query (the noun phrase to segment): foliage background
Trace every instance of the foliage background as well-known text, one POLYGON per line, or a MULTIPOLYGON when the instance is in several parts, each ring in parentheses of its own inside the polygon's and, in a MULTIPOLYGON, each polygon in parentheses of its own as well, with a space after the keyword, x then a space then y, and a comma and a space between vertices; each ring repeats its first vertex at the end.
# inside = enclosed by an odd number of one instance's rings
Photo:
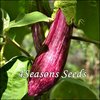
MULTIPOLYGON (((81 69, 85 69, 87 73, 87 75, 85 78, 81 78, 80 80, 71 79, 67 80, 66 78, 64 82, 62 82, 62 79, 58 82, 56 86, 42 96, 42 99, 46 100, 48 98, 53 99, 62 98, 75 98, 75 95, 77 99, 88 98, 92 99, 95 98, 95 93, 98 98, 99 96, 99 68, 100 64, 99 51, 99 46, 94 44, 84 42, 75 40, 72 40, 71 43, 67 62, 65 66, 65 70, 66 69, 73 72, 77 71, 78 73, 81 69), (85 86, 82 87, 82 85, 77 83, 82 83, 80 82, 84 82, 85 86), (87 85, 90 89, 91 90, 86 89, 87 85), (76 80, 78 82, 75 84, 76 80), (64 89, 66 90, 64 92, 63 88, 64 89), (62 90, 62 94, 60 93, 62 90), (72 88, 73 85, 73 90, 72 88)), ((66 3, 61 3, 65 1, 63 0, 64 1, 52 0, 43 0, 39 1, 39 0, 1 0, 1 2, 0 0, 1 8, 5 10, 9 15, 10 17, 10 21, 15 20, 17 16, 24 13, 25 14, 35 11, 39 11, 43 13, 49 17, 53 17, 55 15, 55 11, 60 7, 61 7, 66 15, 66 11, 67 12, 69 17, 68 21, 70 22, 71 19, 70 16, 73 16, 73 11, 76 13, 74 17, 75 22, 76 24, 78 23, 81 18, 82 20, 80 24, 79 29, 74 29, 73 35, 82 37, 86 37, 92 40, 99 41, 100 41, 99 34, 99 4, 100 4, 99 0, 77 0, 76 7, 74 7, 74 2, 75 4, 76 0, 71 0, 72 4, 73 5, 69 5, 70 0, 66 0, 66 3), (47 5, 50 4, 50 7, 47 5)), ((15 40, 27 51, 33 56, 35 57, 36 53, 33 41, 30 25, 29 26, 17 27, 11 28, 7 34, 10 38, 15 40)), ((15 56, 22 55, 26 56, 21 52, 15 46, 10 43, 6 43, 4 51, 4 60, 7 61, 13 57, 15 56)), ((18 91, 16 89, 16 87, 7 88, 9 89, 14 88, 18 93, 17 95, 19 95, 22 91, 26 91, 26 92, 24 93, 20 96, 17 98, 30 99, 34 97, 29 97, 27 94, 27 88, 24 90, 22 88, 24 88, 28 86, 24 85, 23 87, 23 84, 19 84, 19 90, 21 85, 22 90, 18 91)), ((15 61, 16 63, 13 62, 13 65, 19 62, 26 65, 30 66, 26 59, 28 58, 23 58, 25 60, 22 60, 22 58, 17 58, 18 60, 15 61)), ((10 92, 11 94, 15 91, 8 91, 6 95, 5 94, 5 98, 9 98, 10 92)), ((50 29, 44 24, 44 34, 46 34, 45 32, 50 29)), ((5 73, 1 72, 1 76, 8 73, 9 72, 5 73)), ((23 82, 26 81, 25 79, 23 82)), ((25 68, 28 66, 24 67, 25 68)), ((2 82, 4 81, 3 79, 2 82)))

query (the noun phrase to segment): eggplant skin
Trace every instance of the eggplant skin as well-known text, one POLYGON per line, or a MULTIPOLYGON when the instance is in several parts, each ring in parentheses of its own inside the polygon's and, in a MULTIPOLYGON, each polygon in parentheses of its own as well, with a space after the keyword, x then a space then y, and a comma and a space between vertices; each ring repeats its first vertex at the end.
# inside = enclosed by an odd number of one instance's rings
POLYGON ((59 76, 57 77, 49 77, 51 76, 45 77, 29 77, 28 86, 28 94, 31 96, 36 96, 42 94, 53 86, 59 78, 62 72, 67 58, 70 42, 71 33, 71 29, 69 25, 66 23, 66 19, 61 9, 58 9, 57 13, 55 17, 54 21, 51 26, 50 29, 49 33, 46 39, 44 40, 43 45, 45 48, 45 45, 48 49, 47 50, 43 52, 43 49, 42 51, 35 59, 35 61, 34 61, 32 66, 31 73, 33 72, 35 73, 39 72, 40 73, 47 73, 48 71, 49 75, 52 71, 54 74, 54 75, 58 75, 56 74, 59 73, 59 76))
POLYGON ((40 23, 35 23, 37 24, 33 24, 31 27, 33 39, 34 44, 37 54, 40 52, 42 45, 42 44, 45 38, 43 33, 42 35, 43 31, 41 27, 40 23))

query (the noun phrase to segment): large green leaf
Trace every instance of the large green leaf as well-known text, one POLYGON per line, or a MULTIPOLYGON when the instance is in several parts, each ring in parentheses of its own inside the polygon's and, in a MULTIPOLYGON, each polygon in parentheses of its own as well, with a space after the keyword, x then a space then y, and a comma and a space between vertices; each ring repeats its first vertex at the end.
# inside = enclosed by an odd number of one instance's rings
POLYGON ((83 81, 76 79, 67 79, 69 78, 65 79, 59 82, 52 90, 50 95, 50 99, 56 100, 60 99, 73 100, 77 100, 75 99, 79 100, 84 99, 84 100, 86 99, 90 99, 97 100, 97 98, 95 94, 83 81))
MULTIPOLYGON (((27 82, 27 78, 24 78, 20 76, 21 74, 19 73, 24 72, 24 75, 26 75, 25 72, 27 72, 27 71, 30 66, 30 62, 28 58, 21 56, 19 57, 18 57, 11 59, 8 63, 3 66, 1 70, 3 70, 0 72, 2 73, 0 74, 5 73, 5 77, 9 77, 8 78, 7 80, 6 78, 7 84, 5 83, 6 84, 5 87, 6 88, 3 94, 2 93, 2 98, 1 98, 2 100, 11 99, 18 99, 18 100, 22 98, 27 92, 27 88, 28 84, 27 82), (7 75, 6 73, 7 70, 7 75)), ((6 80, 2 80, 3 82, 6 80)))
POLYGON ((78 0, 77 3, 77 8, 76 12, 77 10, 76 15, 77 22, 81 19, 85 20, 84 21, 83 24, 80 25, 80 28, 83 29, 84 32, 87 37, 94 40, 99 40, 99 34, 100 36, 99 29, 99 4, 100 4, 99 0, 78 0))
POLYGON ((77 1, 75 0, 55 0, 54 4, 54 8, 52 16, 54 18, 56 13, 59 8, 61 8, 62 9, 64 14, 66 17, 67 23, 70 24, 73 18, 74 19, 75 19, 76 9, 76 5, 77 1))
POLYGON ((50 18, 40 12, 36 11, 31 13, 25 14, 20 15, 17 19, 11 22, 9 28, 16 27, 20 27, 32 24, 43 21, 48 22, 50 21, 50 18))
MULTIPOLYGON (((0 98, 1 98, 2 94, 5 90, 7 86, 7 80, 8 80, 8 76, 7 76, 7 70, 9 70, 15 62, 16 60, 16 59, 19 59, 20 57, 14 57, 7 62, 6 63, 4 66, 2 66, 2 68, 0 68, 0 72, 1 74, 0 74, 0 82, 2 83, 0 84, 0 98)), ((1 67, 1 66, 0 67, 1 67)))

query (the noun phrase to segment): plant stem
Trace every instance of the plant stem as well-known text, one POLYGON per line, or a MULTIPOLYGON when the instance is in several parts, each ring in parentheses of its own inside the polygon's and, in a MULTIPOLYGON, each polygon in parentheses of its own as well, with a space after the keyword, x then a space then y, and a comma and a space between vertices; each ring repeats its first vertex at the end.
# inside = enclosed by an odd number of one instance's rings
POLYGON ((71 39, 82 41, 93 43, 99 45, 100 45, 100 42, 98 41, 91 40, 86 38, 74 36, 71 36, 71 39))
POLYGON ((0 35, 0 66, 2 66, 3 57, 5 45, 5 41, 4 37, 0 35), (2 39, 2 40, 1 41, 1 39, 2 39))
POLYGON ((11 43, 15 46, 21 51, 29 57, 33 57, 24 49, 14 40, 12 40, 8 37, 6 37, 7 41, 11 43))

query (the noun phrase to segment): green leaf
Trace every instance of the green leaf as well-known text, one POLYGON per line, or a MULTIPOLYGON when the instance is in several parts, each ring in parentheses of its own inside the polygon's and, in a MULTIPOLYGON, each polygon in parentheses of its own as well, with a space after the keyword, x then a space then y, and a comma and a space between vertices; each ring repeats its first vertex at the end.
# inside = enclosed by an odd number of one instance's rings
POLYGON ((3 33, 1 34, 5 33, 2 31, 6 31, 4 30, 7 29, 9 26, 10 18, 8 14, 5 10, 1 9, 0 10, 0 26, 1 24, 0 29, 0 34, 3 33))
POLYGON ((99 39, 99 0, 85 0, 87 1, 83 0, 78 0, 77 3, 77 9, 76 16, 77 22, 81 19, 85 20, 84 21, 84 23, 79 25, 81 26, 80 27, 84 32, 87 37, 91 39, 96 40, 98 41, 99 39))
POLYGON ((9 28, 10 18, 7 12, 5 10, 4 13, 4 25, 3 30, 6 31, 9 29, 8 26, 9 28))
POLYGON ((71 99, 69 100, 74 99, 72 100, 76 99, 75 100, 77 99, 78 100, 85 99, 83 100, 87 99, 90 99, 97 100, 97 98, 94 92, 82 81, 78 79, 72 79, 66 78, 68 79, 64 79, 59 82, 52 90, 50 95, 50 99, 56 100, 61 99, 67 99, 65 100, 69 99, 67 100, 71 99))
POLYGON ((2 93, 2 98, 1 98, 2 100, 7 99, 21 99, 27 92, 27 88, 28 84, 27 82, 27 78, 24 78, 20 76, 22 71, 23 73, 24 71, 24 75, 26 75, 26 73, 30 66, 30 62, 29 59, 23 56, 19 56, 21 57, 16 57, 12 59, 6 64, 1 68, 3 69, 1 69, 3 73, 6 73, 5 71, 7 71, 6 78, 7 76, 8 78, 8 80, 6 86, 5 84, 6 88, 3 94, 2 93))
POLYGON ((30 13, 20 16, 15 20, 10 22, 10 27, 9 25, 10 28, 15 27, 20 27, 32 24, 43 21, 48 22, 50 21, 50 18, 40 12, 36 11, 31 13, 30 13))
MULTIPOLYGON (((16 59, 20 59, 21 56, 20 57, 14 57, 7 62, 6 63, 4 66, 2 66, 2 68, 0 68, 0 73, 2 73, 0 74, 0 82, 2 83, 0 84, 0 98, 1 98, 3 92, 4 92, 7 86, 7 80, 8 80, 8 76, 7 76, 7 70, 9 70, 12 66, 15 63, 16 59)), ((1 67, 1 66, 0 67, 1 67)))
POLYGON ((55 17, 55 15, 58 9, 61 8, 63 12, 66 17, 67 23, 70 24, 71 24, 72 19, 75 19, 76 9, 76 5, 77 1, 75 0, 56 0, 54 3, 54 10, 52 16, 54 19, 55 17))

